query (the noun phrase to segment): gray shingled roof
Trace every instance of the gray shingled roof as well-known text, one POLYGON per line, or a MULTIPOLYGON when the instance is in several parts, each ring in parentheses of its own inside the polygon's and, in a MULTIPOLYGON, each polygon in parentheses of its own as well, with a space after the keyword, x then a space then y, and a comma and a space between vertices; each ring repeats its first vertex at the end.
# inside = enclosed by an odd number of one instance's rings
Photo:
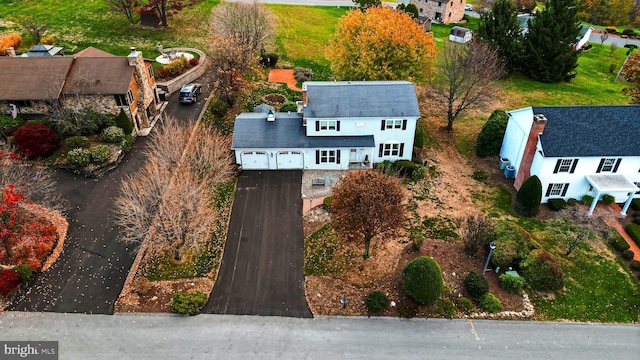
POLYGON ((275 122, 267 122, 267 113, 242 113, 236 117, 232 142, 232 149, 241 148, 329 148, 352 147, 375 147, 373 136, 318 136, 312 137, 306 136, 305 129, 302 125, 302 115, 295 113, 275 113, 275 122))
POLYGON ((544 114, 548 121, 540 138, 545 157, 617 156, 640 156, 640 106, 636 105, 610 106, 577 106, 555 107, 532 107, 534 114, 544 114))
POLYGON ((352 81, 350 82, 306 82, 308 104, 304 111, 305 118, 339 118, 362 117, 416 117, 420 116, 414 85, 406 81, 352 81))

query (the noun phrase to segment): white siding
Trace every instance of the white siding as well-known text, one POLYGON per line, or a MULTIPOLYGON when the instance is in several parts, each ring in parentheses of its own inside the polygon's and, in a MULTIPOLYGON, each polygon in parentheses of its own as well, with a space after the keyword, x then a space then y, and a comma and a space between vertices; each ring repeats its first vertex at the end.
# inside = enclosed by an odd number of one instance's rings
POLYGON ((246 165, 242 163, 243 159, 242 154, 248 152, 254 152, 258 151, 265 152, 268 157, 268 170, 278 170, 278 164, 277 157, 279 152, 300 152, 303 156, 304 169, 342 170, 346 170, 349 169, 349 162, 350 148, 313 149, 305 149, 301 148, 293 149, 255 149, 239 148, 235 150, 236 163, 242 166, 246 170, 254 168, 251 163, 246 165), (316 164, 316 150, 340 150, 340 163, 326 163, 316 164))
POLYGON ((354 136, 373 135, 375 144, 373 156, 370 160, 376 163, 386 160, 411 159, 413 147, 413 142, 416 128, 417 118, 413 117, 408 118, 404 117, 385 118, 390 119, 406 120, 406 129, 382 129, 382 124, 383 118, 360 118, 338 119, 329 119, 307 118, 306 136, 354 136), (403 156, 395 156, 379 157, 379 146, 386 143, 399 143, 403 144, 403 156), (340 130, 317 130, 316 122, 323 120, 339 120, 340 124, 339 126, 340 130))
MULTIPOLYGON (((543 195, 542 202, 546 203, 549 198, 557 198, 561 197, 567 200, 571 198, 579 199, 586 194, 593 195, 593 191, 589 191, 590 184, 585 179, 586 175, 596 174, 600 163, 601 157, 584 157, 578 158, 578 162, 573 173, 562 172, 554 173, 556 163, 559 158, 544 158, 540 167, 535 173, 532 165, 531 175, 538 175, 542 184, 543 195), (554 183, 570 183, 565 196, 545 196, 549 185, 554 183)), ((609 157, 612 158, 622 158, 615 174, 624 175, 627 179, 633 182, 640 182, 640 157, 609 157)), ((624 202, 627 198, 627 193, 610 193, 616 197, 616 202, 624 202)), ((562 159, 571 159, 569 156, 562 159)), ((602 172, 599 174, 606 174, 606 172, 602 172)), ((640 194, 635 196, 640 197, 640 194)))
POLYGON ((531 107, 520 109, 508 112, 509 118, 503 141, 502 147, 500 151, 500 157, 509 159, 510 163, 515 169, 517 174, 525 149, 527 140, 533 121, 533 111, 531 107))

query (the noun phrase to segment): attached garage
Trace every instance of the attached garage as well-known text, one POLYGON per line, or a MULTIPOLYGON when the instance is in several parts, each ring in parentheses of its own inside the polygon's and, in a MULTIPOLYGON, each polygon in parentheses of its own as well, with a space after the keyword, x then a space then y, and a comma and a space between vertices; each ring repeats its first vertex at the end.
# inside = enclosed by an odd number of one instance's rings
POLYGON ((304 169, 304 157, 302 151, 279 151, 276 155, 277 165, 277 169, 304 169))
POLYGON ((241 162, 243 169, 248 170, 264 170, 269 169, 269 158, 267 152, 261 151, 247 151, 240 154, 241 162))

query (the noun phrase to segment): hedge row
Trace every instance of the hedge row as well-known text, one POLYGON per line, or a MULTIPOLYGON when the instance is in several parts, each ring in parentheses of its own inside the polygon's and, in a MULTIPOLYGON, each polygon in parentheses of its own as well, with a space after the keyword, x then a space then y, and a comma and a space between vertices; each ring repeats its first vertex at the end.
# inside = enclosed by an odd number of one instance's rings
POLYGON ((640 245, 640 225, 634 223, 630 223, 632 224, 627 225, 625 229, 630 236, 634 241, 636 244, 640 245))

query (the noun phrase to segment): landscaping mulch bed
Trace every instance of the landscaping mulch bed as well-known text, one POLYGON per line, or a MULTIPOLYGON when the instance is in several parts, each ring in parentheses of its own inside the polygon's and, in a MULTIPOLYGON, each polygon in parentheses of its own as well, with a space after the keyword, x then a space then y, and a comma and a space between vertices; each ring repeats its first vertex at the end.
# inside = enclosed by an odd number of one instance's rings
POLYGON ((124 297, 121 297, 116 304, 115 308, 115 312, 134 312, 157 313, 164 313, 171 312, 171 300, 174 294, 178 292, 191 292, 198 291, 208 295, 213 287, 214 280, 206 278, 198 278, 196 279, 187 279, 171 281, 159 281, 149 282, 149 286, 135 288, 124 297))

